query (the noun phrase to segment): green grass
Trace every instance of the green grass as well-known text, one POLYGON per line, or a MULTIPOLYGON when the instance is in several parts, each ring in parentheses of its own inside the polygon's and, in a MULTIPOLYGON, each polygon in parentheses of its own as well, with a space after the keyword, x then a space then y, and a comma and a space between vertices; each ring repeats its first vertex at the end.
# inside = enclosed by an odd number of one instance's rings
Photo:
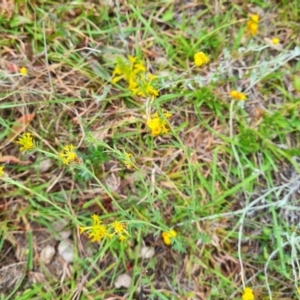
POLYGON ((299 55, 295 49, 299 36, 299 8, 286 1, 276 2, 250 1, 248 6, 224 3, 217 7, 209 2, 184 4, 172 1, 128 1, 112 5, 69 0, 64 4, 47 1, 19 1, 0 13, 0 84, 0 132, 1 162, 6 175, 0 179, 0 299, 110 299, 114 298, 137 299, 143 293, 145 299, 240 299, 244 288, 252 287, 256 299, 300 299, 297 291, 299 267, 299 145, 299 55), (114 85, 111 80, 117 57, 126 60, 128 55, 136 56, 145 63, 148 71, 157 76, 156 87, 161 94, 153 101, 131 94, 123 80, 114 85), (129 235, 126 241, 120 242, 116 236, 93 244, 85 233, 79 234, 79 226, 90 226, 92 214, 98 214, 104 224, 110 224, 116 220, 126 222, 129 235), (21 154, 15 142, 5 143, 17 119, 33 112, 35 116, 25 131, 33 133, 36 149, 21 154), (147 114, 169 110, 173 115, 168 121, 170 133, 154 138, 146 125, 147 114), (69 238, 74 246, 74 261, 68 265, 58 254, 58 245, 62 239, 60 232, 69 232, 69 238), (248 16, 256 11, 261 17, 258 35, 250 39, 246 33, 245 26, 248 16), (60 161, 58 154, 68 144, 74 144, 78 160, 67 166, 60 161), (41 250, 47 245, 55 246, 56 254, 48 266, 40 260, 41 250), (193 63, 193 54, 203 50, 210 58, 210 64, 196 68, 193 63), (247 92, 247 100, 243 105, 230 99, 229 92, 236 89, 247 92), (116 288, 114 284, 118 276, 125 273, 132 277, 130 288, 116 288), (177 235, 170 247, 164 244, 161 232, 176 229, 177 235), (277 37, 282 41, 282 51, 268 47, 264 38, 277 37), (138 255, 143 247, 155 248, 155 255, 147 259, 138 255), (129 169, 124 165, 125 153, 131 153, 135 169, 129 169), (25 66, 29 69, 27 78, 17 75, 12 69, 25 66), (7 156, 15 157, 28 163, 13 162, 7 156), (55 227, 63 221, 62 229, 55 227))

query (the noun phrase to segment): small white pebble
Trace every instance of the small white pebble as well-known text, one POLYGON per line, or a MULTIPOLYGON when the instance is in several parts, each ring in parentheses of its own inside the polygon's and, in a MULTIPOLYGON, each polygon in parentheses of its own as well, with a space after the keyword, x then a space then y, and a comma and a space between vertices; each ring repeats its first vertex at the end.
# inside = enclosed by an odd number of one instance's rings
POLYGON ((141 246, 140 253, 140 257, 145 259, 149 259, 153 257, 155 255, 155 251, 154 247, 150 247, 144 246, 142 248, 141 246))
POLYGON ((45 172, 47 171, 51 168, 53 164, 53 160, 49 159, 44 159, 46 160, 43 160, 40 164, 39 168, 41 172, 45 172))
POLYGON ((47 245, 46 247, 41 250, 40 257, 41 261, 45 264, 49 264, 52 260, 55 254, 55 248, 53 246, 47 245))
POLYGON ((130 276, 128 274, 124 273, 124 274, 119 275, 116 279, 114 283, 115 288, 119 288, 123 287, 125 288, 129 288, 131 284, 131 280, 132 280, 130 276))
POLYGON ((58 252, 61 257, 68 263, 69 263, 73 262, 74 258, 74 247, 71 240, 67 239, 65 239, 60 242, 58 246, 58 252))
POLYGON ((113 173, 109 175, 106 179, 106 183, 110 190, 113 191, 117 191, 120 185, 120 178, 118 177, 113 173))

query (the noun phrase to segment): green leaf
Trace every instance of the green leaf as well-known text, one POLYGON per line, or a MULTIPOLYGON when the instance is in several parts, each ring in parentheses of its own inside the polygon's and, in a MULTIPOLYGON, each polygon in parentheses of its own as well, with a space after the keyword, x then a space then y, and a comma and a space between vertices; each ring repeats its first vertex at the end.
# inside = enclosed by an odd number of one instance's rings
POLYGON ((163 14, 162 19, 163 21, 168 22, 174 20, 174 11, 173 6, 169 6, 171 7, 163 14))
POLYGON ((28 24, 32 24, 33 22, 29 18, 22 16, 15 16, 10 23, 10 26, 13 27, 17 27, 21 25, 28 24))
POLYGON ((294 76, 293 81, 293 85, 295 89, 295 90, 299 92, 300 90, 300 75, 296 76, 294 76))

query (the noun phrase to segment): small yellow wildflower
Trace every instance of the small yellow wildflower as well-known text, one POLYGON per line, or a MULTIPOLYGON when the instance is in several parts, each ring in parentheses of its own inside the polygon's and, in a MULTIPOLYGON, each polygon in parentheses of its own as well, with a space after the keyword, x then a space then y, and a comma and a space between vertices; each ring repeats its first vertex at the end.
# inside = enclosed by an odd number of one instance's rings
POLYGON ((205 53, 201 52, 198 52, 194 54, 194 62, 197 67, 199 67, 209 62, 209 58, 205 53))
POLYGON ((21 67, 20 70, 20 74, 23 76, 27 76, 27 68, 25 67, 21 67))
POLYGON ((131 158, 132 156, 132 154, 130 153, 126 153, 125 151, 125 159, 123 161, 124 165, 129 169, 134 169, 134 165, 131 158))
POLYGON ((146 72, 146 68, 142 62, 139 62, 134 65, 134 69, 135 73, 146 72))
POLYGON ((121 234, 120 236, 119 234, 119 240, 122 242, 126 240, 127 238, 127 236, 121 234))
POLYGON ((134 91, 138 89, 138 83, 135 81, 138 79, 134 78, 131 78, 129 82, 128 83, 128 89, 133 92, 134 91))
POLYGON ((163 240, 166 245, 171 245, 172 239, 176 237, 177 236, 177 232, 174 230, 172 229, 167 232, 162 232, 162 236, 163 240))
POLYGON ((98 215, 95 214, 90 217, 92 218, 93 222, 92 226, 84 227, 79 226, 80 234, 81 234, 86 231, 88 232, 88 236, 92 242, 98 242, 102 240, 104 238, 108 236, 108 232, 106 226, 102 224, 102 221, 100 220, 98 215))
POLYGON ((115 68, 112 75, 112 83, 116 83, 122 79, 124 79, 128 84, 132 81, 136 81, 135 78, 139 73, 142 73, 146 71, 146 69, 142 62, 138 61, 137 58, 129 55, 129 57, 128 55, 129 64, 125 62, 120 58, 118 58, 115 68))
POLYGON ((67 165, 71 162, 75 161, 77 158, 77 156, 75 152, 74 151, 75 147, 72 145, 66 145, 68 146, 64 146, 62 151, 59 154, 59 156, 63 163, 67 165))
POLYGON ((4 170, 4 166, 0 166, 0 177, 3 177, 5 175, 4 170))
POLYGON ((154 76, 156 75, 148 74, 148 76, 145 87, 146 94, 147 94, 153 97, 157 97, 159 95, 159 91, 152 86, 152 81, 156 79, 158 77, 154 76))
POLYGON ((164 118, 159 117, 157 113, 152 114, 151 118, 149 120, 148 118, 147 125, 148 127, 151 131, 152 136, 157 136, 161 134, 168 133, 169 131, 169 130, 166 119, 170 118, 171 117, 171 113, 167 112, 163 112, 164 118))
POLYGON ((251 35, 256 35, 258 31, 259 17, 258 15, 251 15, 249 20, 247 22, 247 32, 251 35))
POLYGON ((128 59, 130 63, 130 66, 132 66, 136 63, 137 59, 138 58, 130 55, 128 55, 128 59))
POLYGON ((91 217, 93 221, 92 225, 90 226, 85 227, 79 226, 80 234, 84 233, 82 232, 87 232, 88 234, 89 239, 93 242, 101 241, 102 240, 107 237, 107 238, 111 238, 115 235, 118 235, 120 241, 122 241, 126 240, 129 235, 129 234, 126 229, 126 224, 120 222, 116 220, 111 224, 109 225, 104 225, 100 219, 98 215, 95 214, 91 216, 91 217))
POLYGON ((254 291, 250 288, 248 287, 247 286, 244 290, 242 297, 242 300, 254 300, 255 298, 253 292, 254 291))
POLYGON ((298 287, 297 289, 299 296, 300 294, 300 287, 298 287))
POLYGON ((280 42, 279 38, 274 37, 272 40, 272 43, 275 45, 279 43, 280 42))
POLYGON ((230 97, 234 99, 234 100, 238 100, 243 101, 246 99, 246 95, 244 93, 236 91, 237 90, 232 90, 230 93, 230 97))
POLYGON ((250 20, 253 22, 258 23, 259 21, 259 15, 254 14, 250 16, 250 20))
POLYGON ((126 226, 125 224, 120 222, 116 220, 112 223, 112 228, 113 228, 115 233, 119 234, 123 232, 127 232, 126 230, 126 226))
POLYGON ((156 78, 157 77, 151 74, 144 75, 146 74, 138 74, 140 75, 136 76, 135 81, 130 82, 129 85, 128 89, 132 91, 134 95, 141 96, 139 97, 144 97, 149 96, 153 98, 157 97, 159 95, 159 91, 152 86, 152 83, 156 78))
POLYGON ((18 140, 16 143, 20 145, 19 149, 21 152, 33 149, 35 148, 35 146, 33 142, 33 138, 31 133, 27 132, 23 134, 22 135, 18 140))
POLYGON ((119 236, 119 240, 122 241, 124 241, 126 239, 129 234, 126 229, 126 224, 120 222, 116 220, 111 224, 111 226, 114 232, 113 234, 117 234, 119 236))

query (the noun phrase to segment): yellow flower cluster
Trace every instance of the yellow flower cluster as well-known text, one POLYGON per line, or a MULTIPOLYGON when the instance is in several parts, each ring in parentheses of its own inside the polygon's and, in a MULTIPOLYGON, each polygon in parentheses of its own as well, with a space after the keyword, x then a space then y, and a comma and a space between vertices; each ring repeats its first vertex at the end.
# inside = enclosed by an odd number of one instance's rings
POLYGON ((253 292, 254 291, 250 288, 246 287, 244 290, 242 297, 242 300, 254 300, 255 298, 253 292))
POLYGON ((20 144, 19 150, 22 152, 30 150, 35 148, 35 146, 33 142, 33 138, 31 133, 27 132, 23 134, 22 135, 16 142, 19 146, 20 144))
POLYGON ((114 235, 118 235, 119 240, 122 241, 126 240, 129 235, 128 231, 126 229, 126 224, 120 222, 115 220, 114 222, 108 225, 104 225, 100 219, 98 215, 95 214, 91 216, 93 222, 91 226, 84 227, 80 226, 79 229, 81 235, 83 232, 87 232, 88 234, 89 239, 93 242, 98 242, 102 240, 107 237, 111 239, 114 235))
POLYGON ((251 35, 256 35, 258 31, 259 17, 258 15, 254 14, 255 15, 251 15, 249 20, 247 22, 247 32, 251 35))
POLYGON ((272 42, 275 46, 276 45, 280 42, 279 38, 274 37, 272 40, 272 42))
POLYGON ((235 100, 243 101, 246 100, 246 95, 243 93, 236 90, 232 90, 230 93, 230 97, 234 99, 235 100))
POLYGON ((177 236, 177 232, 174 230, 172 229, 166 232, 162 232, 162 236, 163 240, 166 245, 171 245, 172 239, 173 239, 177 236))
MULTIPOLYGON (((78 159, 77 155, 74 150, 76 148, 72 145, 66 145, 68 146, 64 146, 61 152, 58 153, 59 157, 63 163, 64 164, 68 165, 70 162, 74 162, 78 159)), ((36 148, 33 139, 32 134, 28 132, 25 133, 21 135, 21 136, 16 142, 19 146, 19 150, 22 152, 30 150, 36 148)))
POLYGON ((198 67, 202 66, 203 65, 208 63, 209 62, 209 58, 205 53, 201 52, 198 52, 194 54, 194 64, 198 67))
POLYGON ((77 156, 75 152, 74 151, 75 147, 72 145, 66 145, 68 146, 64 146, 62 151, 60 153, 59 151, 59 156, 62 162, 67 165, 71 162, 73 162, 77 160, 77 156))
POLYGON ((159 95, 159 91, 153 87, 153 82, 156 78, 156 76, 146 72, 146 68, 142 62, 136 58, 138 57, 128 56, 129 63, 125 62, 120 58, 118 60, 114 70, 113 75, 112 82, 116 83, 122 79, 126 81, 128 85, 128 89, 135 95, 142 97, 150 97, 153 99, 159 95))
POLYGON ((147 124, 148 127, 151 131, 152 136, 155 136, 153 137, 169 132, 168 124, 167 123, 167 119, 171 117, 172 116, 171 113, 167 112, 163 112, 163 116, 159 116, 157 112, 151 115, 152 116, 148 119, 147 124))

